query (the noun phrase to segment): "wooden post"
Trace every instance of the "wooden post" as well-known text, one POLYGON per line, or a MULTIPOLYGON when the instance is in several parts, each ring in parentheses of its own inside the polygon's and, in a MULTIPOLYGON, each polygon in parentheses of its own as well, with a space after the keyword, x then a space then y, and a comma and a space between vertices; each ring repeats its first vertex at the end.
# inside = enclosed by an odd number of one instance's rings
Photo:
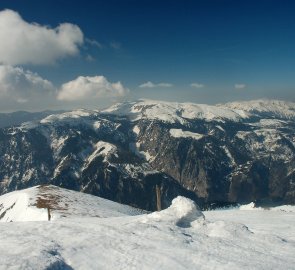
POLYGON ((50 208, 48 206, 47 210, 48 214, 48 221, 52 220, 51 219, 50 208))
POLYGON ((159 186, 157 184, 156 186, 156 191, 157 205, 157 211, 161 211, 161 191, 159 186))

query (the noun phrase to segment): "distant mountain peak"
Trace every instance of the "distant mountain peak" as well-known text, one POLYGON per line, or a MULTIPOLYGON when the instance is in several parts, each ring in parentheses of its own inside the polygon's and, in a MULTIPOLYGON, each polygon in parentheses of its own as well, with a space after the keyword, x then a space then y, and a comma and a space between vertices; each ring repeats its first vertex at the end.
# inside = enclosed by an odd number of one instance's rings
POLYGON ((101 113, 112 114, 122 116, 127 116, 134 120, 143 119, 141 118, 160 120, 172 123, 176 122, 183 123, 188 119, 199 119, 211 121, 216 120, 218 121, 223 119, 235 121, 240 121, 240 120, 248 117, 248 114, 240 111, 228 108, 224 108, 219 106, 191 103, 183 103, 162 101, 152 100, 140 100, 136 102, 129 102, 116 104, 105 110, 101 113))
POLYGON ((219 104, 218 106, 222 107, 226 107, 230 109, 238 110, 242 110, 249 113, 254 114, 267 114, 271 117, 276 117, 290 119, 295 119, 295 103, 281 100, 261 99, 257 99, 259 100, 244 101, 236 102, 232 102, 224 104, 219 104))
POLYGON ((183 123, 188 119, 200 119, 210 121, 219 121, 228 120, 236 122, 255 116, 259 113, 269 113, 270 117, 274 116, 282 118, 291 119, 295 118, 295 103, 278 100, 270 100, 264 99, 248 101, 224 103, 226 104, 208 105, 204 104, 171 102, 145 99, 141 99, 136 101, 121 103, 116 104, 102 111, 102 113, 128 117, 133 120, 143 119, 141 118, 159 120, 172 123, 176 122, 183 123))

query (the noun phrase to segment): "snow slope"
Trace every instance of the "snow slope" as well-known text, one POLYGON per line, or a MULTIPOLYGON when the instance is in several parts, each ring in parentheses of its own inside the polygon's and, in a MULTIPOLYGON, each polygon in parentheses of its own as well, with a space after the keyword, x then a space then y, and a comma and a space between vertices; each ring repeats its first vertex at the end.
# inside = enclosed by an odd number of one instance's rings
POLYGON ((228 120, 237 122, 258 115, 269 117, 275 117, 285 119, 295 119, 295 103, 276 100, 256 100, 244 102, 235 102, 223 104, 212 105, 189 103, 181 103, 150 100, 138 100, 140 101, 115 104, 101 113, 123 116, 127 116, 134 120, 147 119, 153 120, 154 119, 170 123, 178 123, 185 124, 186 119, 200 119, 208 121, 221 121, 228 120))
POLYGON ((172 137, 179 138, 192 138, 196 140, 198 140, 204 137, 204 135, 197 133, 188 131, 184 131, 181 129, 170 129, 169 132, 172 137))
POLYGON ((82 193, 61 188, 51 185, 46 186, 39 186, 23 190, 13 192, 0 196, 0 222, 33 221, 48 221, 48 207, 50 210, 51 220, 61 219, 65 218, 98 217, 102 218, 141 214, 142 211, 134 208, 116 203, 111 201, 87 194, 82 193))
POLYGON ((261 114, 268 114, 269 116, 274 117, 286 119, 295 119, 295 103, 291 102, 288 102, 280 100, 275 100, 259 99, 261 100, 244 101, 238 102, 234 102, 223 104, 217 105, 223 108, 227 108, 235 110, 241 110, 247 113, 254 114, 260 113, 261 114))
MULTIPOLYGON (((242 207, 243 210, 237 209, 208 211, 204 212, 207 220, 211 222, 215 222, 219 220, 229 220, 232 222, 246 224, 247 226, 254 234, 263 236, 267 238, 271 241, 271 237, 275 241, 281 240, 287 243, 292 243, 294 251, 295 237, 295 206, 282 206, 271 208, 267 210, 260 208, 251 208, 251 204, 247 206, 242 207)), ((283 268, 286 269, 294 269, 294 265, 293 268, 283 268)))
POLYGON ((225 119, 235 121, 240 121, 241 119, 248 118, 249 114, 241 110, 236 109, 232 109, 225 107, 208 105, 204 104, 184 103, 168 102, 152 100, 138 100, 140 101, 123 103, 116 104, 105 110, 101 113, 108 114, 112 114, 122 116, 127 116, 135 121, 141 119, 155 119, 171 123, 175 123, 175 122, 183 124, 186 122, 186 119, 201 119, 210 121, 212 120, 221 121, 225 119))
MULTIPOLYGON (((128 215, 131 208, 97 198, 97 204, 89 203, 92 199, 83 200, 84 194, 80 196, 74 192, 61 190, 59 195, 66 195, 67 200, 71 200, 77 212, 66 217, 45 221, 1 223, 0 228, 1 239, 0 252, 0 269, 228 269, 294 269, 295 261, 295 240, 294 236, 295 228, 295 212, 255 210, 251 211, 244 211, 238 209, 206 212, 202 213, 192 201, 183 197, 178 197, 173 200, 171 207, 162 211, 134 216, 128 215), (85 215, 85 209, 94 209, 104 213, 104 218, 93 215, 85 215)), ((41 188, 33 188, 23 192, 31 196, 41 188)), ((43 194, 48 194, 48 190, 43 190, 43 194)), ((50 186, 54 191, 60 190, 50 186)), ((64 203, 65 202, 64 198, 59 198, 64 203)), ((3 195, 0 200, 3 204, 3 195)), ((15 193, 10 193, 15 197, 15 193)))

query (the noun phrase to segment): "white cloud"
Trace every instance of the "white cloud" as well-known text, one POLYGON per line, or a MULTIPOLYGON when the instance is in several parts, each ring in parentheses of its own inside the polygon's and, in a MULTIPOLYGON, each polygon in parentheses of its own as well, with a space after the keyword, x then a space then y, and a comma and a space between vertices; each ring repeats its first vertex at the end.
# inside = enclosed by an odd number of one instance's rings
POLYGON ((246 86, 246 84, 236 84, 234 85, 235 89, 244 89, 246 86))
POLYGON ((156 84, 150 81, 147 82, 140 85, 138 86, 141 88, 151 88, 162 87, 166 88, 171 87, 173 87, 173 84, 169 83, 160 83, 156 84))
POLYGON ((0 97, 1 101, 15 101, 19 103, 25 103, 34 100, 42 99, 47 98, 50 96, 54 96, 55 92, 55 89, 51 82, 42 78, 37 74, 23 69, 18 67, 14 67, 7 65, 0 65, 0 97))
POLYGON ((80 76, 76 79, 63 84, 62 85, 59 90, 49 81, 43 78, 37 74, 19 67, 15 67, 8 65, 0 65, 0 107, 1 111, 29 110, 38 111, 48 109, 70 109, 85 106, 85 107, 89 106, 93 107, 110 105, 110 102, 114 102, 128 94, 129 90, 123 86, 120 82, 112 83, 110 82, 103 76, 86 77, 80 76))
POLYGON ((80 76, 76 78, 76 79, 63 84, 60 89, 57 98, 58 100, 67 101, 92 100, 95 99, 103 98, 122 97, 128 93, 128 89, 124 88, 120 82, 114 83, 109 82, 104 76, 96 76, 92 77, 86 76, 80 76))
POLYGON ((10 10, 5 10, 0 12, 0 63, 12 65, 29 64, 50 64, 55 63, 58 59, 79 54, 79 46, 83 44, 83 34, 78 26, 68 23, 63 23, 54 29, 47 26, 42 26, 35 23, 29 23, 23 20, 17 12, 10 10))
POLYGON ((100 49, 104 48, 103 47, 103 45, 97 41, 93 39, 90 39, 86 38, 85 41, 92 46, 96 47, 100 49))
POLYGON ((194 88, 202 88, 206 85, 199 83, 191 83, 190 86, 194 88))
POLYGON ((141 88, 153 88, 157 86, 153 83, 149 81, 145 83, 144 83, 138 86, 141 88))
POLYGON ((56 100, 56 89, 50 81, 44 79, 37 74, 19 67, 15 67, 7 65, 0 65, 0 105, 1 111, 13 111, 22 109, 25 110, 44 110, 50 107, 55 104, 56 100))

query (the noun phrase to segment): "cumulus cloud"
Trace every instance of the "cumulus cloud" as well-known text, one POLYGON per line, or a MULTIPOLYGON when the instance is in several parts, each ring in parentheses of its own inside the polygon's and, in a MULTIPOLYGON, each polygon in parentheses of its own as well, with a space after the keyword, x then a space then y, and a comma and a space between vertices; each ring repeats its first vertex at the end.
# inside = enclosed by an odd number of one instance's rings
POLYGON ((141 88, 152 88, 161 87, 168 88, 173 86, 173 84, 169 83, 158 83, 156 84, 150 81, 144 83, 138 86, 141 88))
POLYGON ((109 104, 112 102, 121 98, 128 94, 129 90, 123 86, 120 82, 113 83, 108 81, 104 76, 85 77, 80 76, 74 80, 65 83, 58 89, 49 81, 37 74, 25 69, 8 65, 0 65, 0 105, 1 111, 13 111, 22 109, 27 110, 41 110, 57 108, 60 109, 70 109, 83 106, 92 106, 92 107, 109 104))
POLYGON ((43 110, 51 107, 55 104, 56 100, 56 89, 51 82, 43 78, 39 75, 28 70, 24 70, 23 68, 6 65, 0 65, 0 105, 1 111, 13 111, 22 109, 27 110, 43 110))
POLYGON ((235 89, 244 89, 246 86, 246 84, 236 84, 234 85, 235 89))
POLYGON ((41 77, 37 74, 19 67, 15 67, 7 65, 0 65, 0 94, 1 106, 6 103, 27 103, 40 101, 46 99, 54 98, 55 93, 55 89, 51 82, 41 77))
POLYGON ((92 77, 86 76, 80 76, 76 78, 76 79, 63 84, 61 87, 57 96, 57 99, 63 101, 69 101, 90 100, 102 98, 122 97, 128 93, 128 89, 123 86, 121 82, 113 83, 109 82, 104 76, 96 76, 92 77))
POLYGON ((52 28, 34 23, 29 23, 23 20, 21 16, 17 12, 10 10, 5 10, 0 12, 0 62, 3 64, 15 65, 30 64, 42 65, 55 63, 58 59, 79 54, 79 46, 83 44, 84 41, 83 34, 79 27, 73 24, 67 23, 61 23, 57 28, 52 28))
POLYGON ((190 86, 194 88, 202 88, 206 85, 199 83, 191 83, 190 86))

